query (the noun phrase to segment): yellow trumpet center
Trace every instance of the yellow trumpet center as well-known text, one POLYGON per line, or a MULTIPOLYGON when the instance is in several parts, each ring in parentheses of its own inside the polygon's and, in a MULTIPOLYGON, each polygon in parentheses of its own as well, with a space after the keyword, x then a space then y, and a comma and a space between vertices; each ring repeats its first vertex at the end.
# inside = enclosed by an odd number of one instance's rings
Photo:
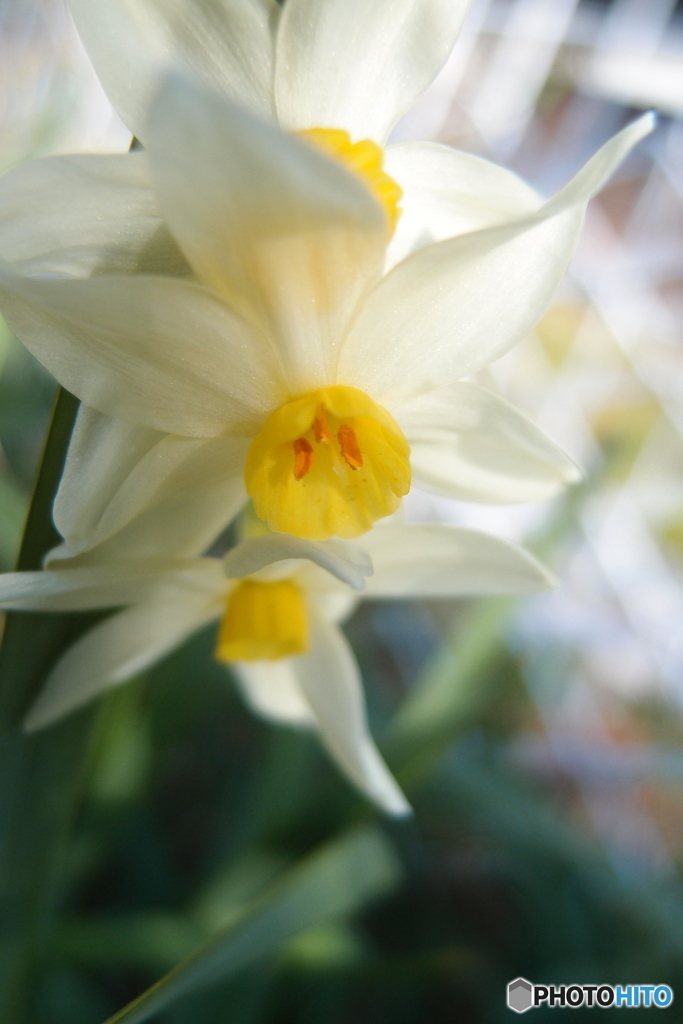
POLYGON ((411 485, 410 450, 401 429, 390 414, 361 391, 347 386, 334 386, 308 394, 284 404, 269 417, 252 443, 247 456, 245 475, 246 488, 258 516, 275 531, 315 540, 333 537, 352 538, 367 532, 375 521, 393 513, 411 485))
POLYGON ((220 626, 216 651, 217 659, 224 662, 260 660, 275 660, 304 653, 308 646, 308 618, 305 600, 302 592, 292 581, 263 582, 247 579, 239 583, 229 596, 220 626))
POLYGON ((360 178, 386 212, 392 235, 401 212, 399 204, 403 194, 402 190, 395 180, 383 170, 383 149, 369 138, 353 144, 348 132, 342 129, 312 128, 294 132, 298 136, 337 160, 360 178))

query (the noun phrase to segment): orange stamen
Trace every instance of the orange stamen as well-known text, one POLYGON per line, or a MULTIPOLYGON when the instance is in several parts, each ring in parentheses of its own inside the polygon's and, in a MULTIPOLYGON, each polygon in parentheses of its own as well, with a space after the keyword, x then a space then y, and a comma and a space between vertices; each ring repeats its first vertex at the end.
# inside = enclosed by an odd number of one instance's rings
POLYGON ((355 432, 350 426, 343 423, 338 432, 338 437, 342 456, 351 469, 355 470, 363 466, 363 458, 355 432))
POLYGON ((325 407, 321 404, 313 422, 313 428, 316 442, 328 444, 331 443, 331 433, 326 418, 325 407))
POLYGON ((304 438, 299 438, 293 442, 295 457, 293 473, 296 480, 301 480, 309 471, 311 467, 313 459, 313 450, 311 444, 304 438))

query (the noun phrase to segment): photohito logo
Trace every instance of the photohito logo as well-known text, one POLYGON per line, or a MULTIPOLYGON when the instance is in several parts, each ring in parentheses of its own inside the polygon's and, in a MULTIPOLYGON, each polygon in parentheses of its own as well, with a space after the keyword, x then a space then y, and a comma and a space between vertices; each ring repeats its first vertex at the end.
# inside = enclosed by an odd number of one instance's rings
POLYGON ((521 977, 509 982, 507 990, 507 1006, 515 1012, 522 1013, 539 1006, 574 1008, 584 1007, 619 1008, 667 1007, 673 1002, 673 990, 666 984, 649 985, 536 985, 521 977))

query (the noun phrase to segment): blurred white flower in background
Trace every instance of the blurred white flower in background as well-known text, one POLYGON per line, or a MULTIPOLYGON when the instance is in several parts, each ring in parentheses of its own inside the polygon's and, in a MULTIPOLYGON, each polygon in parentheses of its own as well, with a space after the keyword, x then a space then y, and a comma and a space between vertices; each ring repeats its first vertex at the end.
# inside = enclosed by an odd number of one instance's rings
POLYGON ((4 170, 31 155, 49 153, 126 151, 130 144, 130 133, 113 110, 77 35, 64 0, 24 0, 19 4, 9 0, 0 3, 0 169, 4 170))

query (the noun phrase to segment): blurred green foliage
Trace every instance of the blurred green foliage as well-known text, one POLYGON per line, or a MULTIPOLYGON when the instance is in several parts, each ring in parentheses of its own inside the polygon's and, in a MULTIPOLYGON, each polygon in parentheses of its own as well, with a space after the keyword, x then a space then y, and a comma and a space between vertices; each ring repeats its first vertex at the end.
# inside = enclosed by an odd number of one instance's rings
MULTIPOLYGON (((170 994, 161 985, 158 1020, 174 1024, 221 1021, 328 1024, 505 1020, 505 983, 520 973, 537 981, 681 981, 683 938, 680 890, 676 880, 637 887, 620 877, 594 842, 553 806, 554 800, 512 767, 494 705, 502 687, 521 687, 513 656, 504 652, 479 678, 488 695, 452 729, 450 741, 428 776, 410 789, 417 816, 409 823, 384 822, 368 831, 369 810, 333 772, 310 737, 261 725, 243 709, 223 669, 211 661, 212 637, 209 632, 191 641, 180 654, 102 702, 92 745, 87 785, 59 894, 60 916, 48 938, 41 969, 33 982, 31 1020, 47 1024, 101 1022, 187 956, 199 957, 201 969, 170 994), (361 844, 345 868, 347 844, 361 844), (200 952, 208 938, 212 955, 207 963, 200 952)), ((352 623, 355 646, 378 645, 372 615, 352 623)), ((382 703, 393 682, 390 674, 373 680, 382 703)), ((466 629, 471 615, 459 613, 460 627, 466 629)), ((130 1022, 148 1018, 133 1015, 112 1019, 130 1022)))
POLYGON ((15 566, 25 520, 56 392, 56 384, 11 333, 0 318, 0 571, 7 571, 15 566))

